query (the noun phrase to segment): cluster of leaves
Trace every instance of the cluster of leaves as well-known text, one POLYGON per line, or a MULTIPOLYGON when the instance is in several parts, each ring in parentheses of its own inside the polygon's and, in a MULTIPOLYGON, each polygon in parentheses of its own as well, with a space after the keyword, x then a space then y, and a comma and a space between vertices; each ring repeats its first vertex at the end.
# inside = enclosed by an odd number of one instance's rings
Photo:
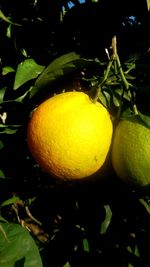
MULTIPOLYGON (((22 6, 16 1, 16 5, 11 6, 2 1, 2 10, 0 14, 0 33, 9 51, 5 51, 5 46, 0 48, 1 65, 0 84, 0 153, 1 157, 0 168, 0 266, 14 267, 31 266, 73 267, 80 266, 111 266, 113 261, 115 266, 146 266, 149 261, 149 251, 148 247, 150 235, 149 223, 150 217, 149 194, 144 195, 127 187, 119 181, 111 167, 104 166, 104 182, 95 181, 82 183, 62 184, 45 174, 33 160, 28 151, 26 140, 26 130, 30 115, 34 108, 47 97, 65 90, 84 90, 94 98, 98 98, 110 111, 115 118, 119 116, 127 116, 135 112, 135 105, 141 117, 149 128, 150 122, 149 116, 150 112, 149 106, 150 86, 150 57, 149 40, 145 42, 144 47, 130 56, 122 63, 111 48, 106 49, 101 61, 100 54, 97 50, 89 56, 84 56, 76 51, 72 52, 78 42, 78 52, 85 48, 85 43, 78 34, 79 28, 71 34, 69 45, 75 40, 70 50, 65 46, 66 42, 59 46, 60 39, 60 25, 65 12, 70 15, 68 1, 54 1, 52 10, 57 11, 51 19, 47 12, 47 8, 43 7, 41 1, 30 1, 22 6), (37 33, 34 40, 28 36, 30 26, 32 34, 36 28, 36 32, 40 30, 41 38, 37 33), (47 33, 42 34, 44 28, 47 33), (49 32, 50 38, 46 39, 49 32), (48 45, 47 40, 52 42, 48 45)), ((72 1, 76 8, 81 7, 77 1, 72 1)), ((126 17, 126 21, 130 27, 131 21, 126 17)), ((63 29, 68 22, 68 17, 64 22, 63 29)), ((139 23, 135 20, 136 28, 139 23)), ((127 58, 123 53, 122 59, 127 58)), ((90 40, 94 41, 90 35, 90 40)))

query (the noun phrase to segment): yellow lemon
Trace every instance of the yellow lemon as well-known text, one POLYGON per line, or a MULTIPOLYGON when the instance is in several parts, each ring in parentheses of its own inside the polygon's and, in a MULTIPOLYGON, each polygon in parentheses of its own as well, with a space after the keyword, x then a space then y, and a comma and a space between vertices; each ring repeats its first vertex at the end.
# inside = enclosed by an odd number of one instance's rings
POLYGON ((106 108, 98 102, 94 103, 91 100, 88 95, 83 92, 67 92, 56 95, 48 99, 38 106, 36 110, 34 111, 28 126, 27 134, 27 138, 29 149, 34 158, 37 162, 46 172, 63 179, 78 179, 90 176, 91 175, 101 168, 107 156, 110 147, 112 136, 112 132, 113 130, 111 118, 106 108))
POLYGON ((132 185, 142 186, 146 186, 150 184, 150 129, 145 126, 142 121, 139 117, 136 116, 131 118, 126 119, 122 119, 118 124, 114 132, 114 136, 112 144, 112 162, 114 169, 120 178, 124 181, 132 185))

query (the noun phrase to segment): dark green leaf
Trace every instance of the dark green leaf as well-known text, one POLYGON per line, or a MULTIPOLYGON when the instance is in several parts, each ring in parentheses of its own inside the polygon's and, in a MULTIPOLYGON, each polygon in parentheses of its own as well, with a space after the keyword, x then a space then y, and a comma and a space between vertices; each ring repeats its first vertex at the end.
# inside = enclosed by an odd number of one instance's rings
POLYGON ((7 87, 3 87, 5 88, 0 89, 0 103, 3 102, 4 97, 7 87))
POLYGON ((0 170, 0 179, 5 179, 6 178, 2 170, 0 170))
POLYGON ((24 99, 25 99, 28 94, 30 90, 31 89, 27 90, 24 94, 17 98, 16 98, 14 102, 18 102, 22 103, 24 99))
POLYGON ((74 66, 72 62, 80 58, 80 56, 73 52, 66 54, 61 56, 57 58, 48 65, 48 66, 38 78, 36 81, 32 91, 31 92, 31 98, 35 93, 35 92, 42 88, 43 88, 48 84, 64 75, 64 72, 66 68, 71 72, 70 68, 72 69, 74 66))
POLYGON ((146 127, 150 128, 150 116, 143 114, 140 112, 139 111, 139 115, 142 120, 144 123, 146 127))
POLYGON ((1 150, 4 146, 3 142, 0 140, 0 148, 1 150))
POLYGON ((32 97, 40 90, 44 88, 53 82, 66 75, 71 73, 84 67, 86 67, 92 64, 99 64, 97 61, 88 59, 80 58, 80 56, 73 52, 72 52, 64 55, 63 55, 56 59, 51 63, 49 65, 38 78, 35 83, 32 90, 31 89, 30 97, 32 97))
POLYGON ((102 90, 104 91, 100 91, 99 94, 99 99, 102 104, 107 108, 109 108, 110 105, 111 93, 108 89, 108 91, 104 90, 106 91, 102 90))
POLYGON ((141 198, 139 200, 142 205, 144 206, 148 213, 149 215, 150 213, 150 205, 146 202, 147 201, 141 198))
POLYGON ((6 224, 7 221, 0 213, 0 222, 5 222, 6 224))
POLYGON ((27 230, 21 227, 21 226, 17 224, 7 223, 0 223, 0 267, 8 266, 10 267, 10 266, 14 267, 16 262, 24 260, 24 267, 31 267, 35 266, 38 267, 42 267, 42 263, 37 246, 27 230))
POLYGON ((37 78, 40 73, 42 72, 45 67, 41 65, 39 65, 31 58, 25 60, 18 65, 15 78, 14 86, 14 90, 18 89, 21 86, 28 81, 32 79, 33 79, 37 78))
POLYGON ((130 107, 123 107, 123 110, 121 110, 121 117, 124 118, 128 118, 132 116, 133 116, 133 114, 130 107))
POLYGON ((115 96, 119 99, 123 98, 128 101, 130 101, 130 98, 127 92, 122 90, 121 88, 117 88, 119 89, 115 89, 113 93, 114 93, 115 96))

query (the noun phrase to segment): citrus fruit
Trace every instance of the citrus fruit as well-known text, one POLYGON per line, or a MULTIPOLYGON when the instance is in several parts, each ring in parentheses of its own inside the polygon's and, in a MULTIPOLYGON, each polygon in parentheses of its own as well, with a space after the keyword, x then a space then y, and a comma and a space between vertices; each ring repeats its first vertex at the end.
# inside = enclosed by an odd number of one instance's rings
POLYGON ((115 130, 112 145, 112 162, 114 169, 120 178, 131 185, 145 186, 150 184, 150 129, 145 126, 145 125, 139 117, 135 116, 127 119, 122 119, 118 124, 115 130))
POLYGON ((94 103, 91 100, 88 95, 83 92, 77 92, 74 91, 70 92, 61 93, 52 97, 41 103, 33 113, 27 131, 27 138, 29 149, 34 158, 37 162, 46 172, 63 179, 80 179, 89 176, 97 171, 103 164, 108 153, 111 142, 112 134, 112 124, 110 116, 106 108, 98 102, 94 103))

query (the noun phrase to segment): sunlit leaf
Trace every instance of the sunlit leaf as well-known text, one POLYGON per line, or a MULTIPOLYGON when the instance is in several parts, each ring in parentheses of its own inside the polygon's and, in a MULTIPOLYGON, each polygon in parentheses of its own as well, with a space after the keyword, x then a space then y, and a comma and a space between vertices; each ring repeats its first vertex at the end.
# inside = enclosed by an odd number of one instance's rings
POLYGON ((111 209, 109 205, 104 205, 105 213, 106 213, 104 221, 101 223, 100 233, 103 234, 105 234, 110 224, 112 217, 112 213, 111 209))
POLYGON ((13 125, 9 126, 2 124, 0 124, 0 133, 5 134, 3 133, 8 134, 12 134, 16 133, 18 129, 20 126, 21 125, 13 125))
POLYGON ((149 12, 150 10, 150 0, 147 0, 147 8, 149 12))
POLYGON ((1 207, 3 207, 8 205, 15 204, 19 199, 20 201, 20 198, 16 196, 13 196, 13 197, 3 202, 0 206, 1 207))
POLYGON ((134 247, 128 246, 127 245, 127 250, 131 253, 135 255, 136 257, 140 257, 140 255, 139 250, 137 245, 136 243, 134 247))
POLYGON ((83 240, 83 250, 87 252, 89 252, 89 243, 87 239, 85 237, 83 240))
POLYGON ((34 266, 38 267, 42 267, 42 263, 40 255, 37 247, 33 239, 28 231, 17 224, 7 223, 0 223, 0 267, 9 266, 15 266, 15 263, 20 261, 24 264, 20 266, 28 267, 32 267, 34 266))
POLYGON ((137 245, 135 245, 134 255, 138 257, 140 257, 140 253, 137 245))
POLYGON ((9 24, 7 28, 6 36, 9 38, 11 38, 12 32, 12 24, 9 24))
POLYGON ((130 263, 129 262, 128 267, 134 267, 134 265, 130 263))
POLYGON ((42 72, 45 67, 41 65, 39 65, 33 60, 35 59, 30 58, 25 60, 18 65, 15 77, 14 88, 14 90, 18 89, 22 85, 30 80, 37 78, 40 73, 42 72))
POLYGON ((62 266, 65 267, 70 267, 72 266, 68 263, 70 262, 66 262, 66 264, 62 266))
POLYGON ((76 224, 76 227, 82 231, 85 232, 85 228, 83 226, 76 224))
POLYGON ((0 124, 0 128, 6 128, 7 126, 1 123, 0 124))
POLYGON ((0 18, 6 22, 17 26, 23 26, 21 24, 13 22, 8 18, 6 17, 2 11, 1 9, 0 12, 0 18))
POLYGON ((113 96, 113 102, 116 107, 119 107, 121 103, 120 98, 119 96, 119 99, 116 95, 115 97, 115 93, 113 96))
POLYGON ((28 56, 27 52, 23 47, 21 50, 22 55, 27 58, 28 56))
POLYGON ((15 70, 10 66, 6 66, 2 68, 2 75, 7 75, 8 73, 15 72, 15 70))

